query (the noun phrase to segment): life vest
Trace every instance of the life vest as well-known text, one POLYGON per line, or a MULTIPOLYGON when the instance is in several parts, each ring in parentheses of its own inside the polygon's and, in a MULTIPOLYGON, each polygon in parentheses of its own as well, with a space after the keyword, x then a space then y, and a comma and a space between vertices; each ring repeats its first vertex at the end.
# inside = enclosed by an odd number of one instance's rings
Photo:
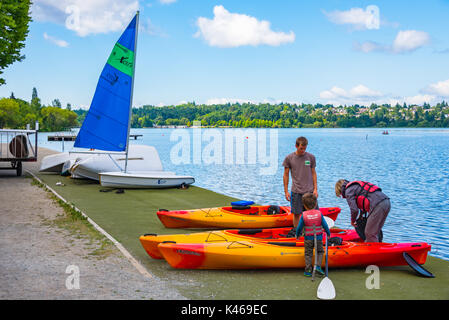
POLYGON ((305 236, 313 236, 314 234, 314 230, 313 226, 315 226, 315 234, 318 236, 322 234, 323 233, 322 222, 322 215, 320 210, 310 210, 308 211, 304 211, 302 216, 304 221, 305 236))
POLYGON ((345 187, 345 191, 350 186, 354 184, 359 184, 361 187, 361 191, 356 195, 356 199, 357 207, 361 210, 365 212, 369 212, 370 210, 370 202, 367 196, 371 193, 382 190, 381 188, 371 183, 363 181, 353 181, 348 183, 347 183, 345 187))

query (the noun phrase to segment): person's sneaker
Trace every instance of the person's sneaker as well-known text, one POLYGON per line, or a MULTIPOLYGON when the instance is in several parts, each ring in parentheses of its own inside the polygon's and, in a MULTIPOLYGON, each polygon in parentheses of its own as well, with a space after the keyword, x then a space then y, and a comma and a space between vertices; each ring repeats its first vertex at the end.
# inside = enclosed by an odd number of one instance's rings
POLYGON ((312 273, 310 272, 304 272, 304 276, 309 277, 313 276, 312 275, 312 273))
POLYGON ((319 275, 324 276, 325 274, 325 272, 320 268, 322 267, 318 266, 316 267, 316 271, 319 275))
POLYGON ((292 238, 296 237, 296 232, 295 228, 292 228, 288 233, 286 236, 288 238, 292 238))

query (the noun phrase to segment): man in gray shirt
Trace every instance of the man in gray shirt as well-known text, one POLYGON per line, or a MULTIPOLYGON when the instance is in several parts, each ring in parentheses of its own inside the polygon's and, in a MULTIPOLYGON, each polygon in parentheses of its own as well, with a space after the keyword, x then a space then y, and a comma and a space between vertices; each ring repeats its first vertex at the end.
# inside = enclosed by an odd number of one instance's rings
MULTIPOLYGON (((283 163, 284 171, 283 180, 285 197, 287 201, 291 202, 291 212, 294 214, 293 219, 294 230, 297 227, 302 213, 304 209, 302 202, 302 196, 306 193, 313 193, 318 199, 317 182, 317 175, 315 170, 316 164, 316 160, 313 154, 306 152, 308 141, 305 137, 300 137, 296 139, 296 151, 286 156, 283 163), (291 196, 288 189, 290 172, 292 177, 292 181, 291 196)), ((316 208, 318 210, 318 203, 316 208)))

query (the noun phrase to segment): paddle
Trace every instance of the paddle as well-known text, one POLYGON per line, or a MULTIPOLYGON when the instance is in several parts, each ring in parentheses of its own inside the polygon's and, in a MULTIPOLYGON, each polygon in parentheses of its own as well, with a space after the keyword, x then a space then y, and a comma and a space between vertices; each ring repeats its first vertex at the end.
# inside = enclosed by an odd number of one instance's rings
POLYGON ((320 283, 317 292, 317 296, 319 299, 328 300, 334 299, 336 296, 335 288, 332 282, 328 277, 328 238, 326 234, 326 246, 325 273, 325 277, 320 283))
POLYGON ((423 267, 423 266, 416 262, 416 260, 406 252, 403 252, 403 256, 406 261, 411 268, 420 275, 424 277, 433 278, 435 277, 432 273, 423 267))
MULTIPOLYGON (((317 240, 315 230, 315 226, 313 226, 314 230, 314 238, 315 254, 315 258, 313 270, 312 275, 312 281, 314 281, 315 274, 317 263, 317 240)), ((330 230, 334 225, 334 220, 328 217, 324 217, 324 219, 326 222, 330 230)), ((326 238, 326 251, 327 249, 327 236, 326 238)), ((327 258, 327 252, 326 254, 326 260, 327 258)))
POLYGON ((313 225, 314 239, 314 248, 315 252, 314 259, 314 264, 312 274, 312 281, 314 281, 315 275, 317 264, 317 242, 316 229, 315 225, 313 225))

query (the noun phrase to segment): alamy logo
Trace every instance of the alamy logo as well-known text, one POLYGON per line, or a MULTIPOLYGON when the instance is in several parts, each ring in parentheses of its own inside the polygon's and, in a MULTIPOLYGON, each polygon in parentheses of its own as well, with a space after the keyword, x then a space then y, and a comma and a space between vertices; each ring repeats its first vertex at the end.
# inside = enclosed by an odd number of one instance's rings
POLYGON ((367 29, 379 29, 380 27, 380 11, 378 6, 374 5, 370 5, 366 7, 366 12, 368 15, 368 19, 367 19, 365 24, 367 29))
POLYGON ((368 290, 376 289, 380 289, 380 274, 379 267, 375 265, 369 265, 366 269, 365 273, 370 274, 372 274, 365 280, 365 285, 368 290))
POLYGON ((274 175, 278 168, 278 129, 231 129, 221 130, 213 128, 209 129, 202 129, 199 121, 194 121, 194 130, 182 129, 177 129, 173 130, 170 136, 170 141, 177 142, 171 149, 170 154, 171 162, 176 165, 183 164, 203 164, 226 165, 261 164, 259 171, 259 175, 274 175))
POLYGON ((70 274, 66 279, 65 285, 68 290, 79 289, 80 289, 80 271, 78 266, 74 265, 68 265, 65 271, 66 274, 70 274))

